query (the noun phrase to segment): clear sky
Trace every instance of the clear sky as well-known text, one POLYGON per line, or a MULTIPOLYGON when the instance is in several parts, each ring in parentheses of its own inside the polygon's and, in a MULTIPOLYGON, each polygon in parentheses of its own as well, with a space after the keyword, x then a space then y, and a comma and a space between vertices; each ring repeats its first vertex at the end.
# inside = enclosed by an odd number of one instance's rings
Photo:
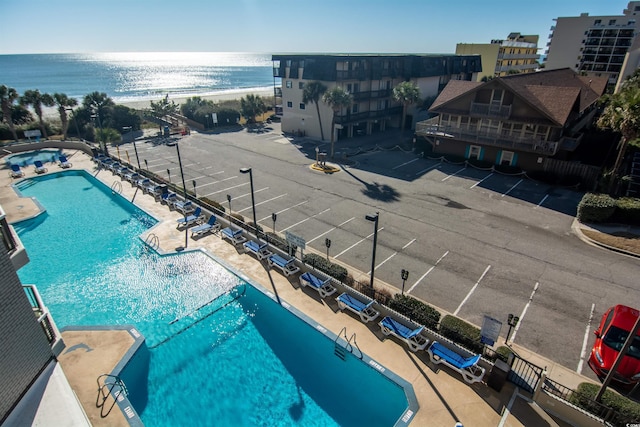
POLYGON ((621 15, 629 0, 544 0, 522 1, 486 0, 179 0, 0 0, 0 54, 25 53, 67 53, 141 51, 223 51, 279 53, 294 52, 397 53, 454 53, 456 43, 487 43, 492 39, 503 39, 511 32, 540 35, 538 47, 545 48, 554 18, 580 15, 583 11, 593 15, 621 15))

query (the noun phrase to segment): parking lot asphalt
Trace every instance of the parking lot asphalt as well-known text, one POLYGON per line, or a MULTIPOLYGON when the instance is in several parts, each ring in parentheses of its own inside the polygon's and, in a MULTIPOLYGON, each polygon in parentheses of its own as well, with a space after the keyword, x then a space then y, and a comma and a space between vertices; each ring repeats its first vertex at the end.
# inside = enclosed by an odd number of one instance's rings
MULTIPOLYGON (((335 163, 341 170, 330 175, 311 169, 317 154, 330 151, 330 142, 284 136, 276 123, 269 127, 202 134, 193 133, 179 141, 186 188, 250 219, 252 214, 250 181, 238 169, 252 167, 257 222, 267 231, 290 232, 306 240, 305 252, 315 252, 353 269, 356 281, 370 281, 374 228, 364 215, 379 213, 374 276, 376 284, 402 290, 401 270, 410 271, 403 291, 479 326, 486 315, 502 321, 501 337, 506 338, 508 314, 517 315, 520 319, 509 340, 576 372, 594 377, 586 366, 596 320, 608 307, 621 302, 639 306, 638 260, 583 244, 571 228, 582 193, 571 189, 554 187, 527 179, 426 158, 412 150, 398 134, 390 133, 336 142, 335 163), (332 240, 328 251, 325 245, 326 239, 332 240)), ((137 141, 136 146, 142 167, 182 185, 176 148, 153 140, 137 141)), ((120 155, 135 162, 132 143, 119 146, 120 155)))

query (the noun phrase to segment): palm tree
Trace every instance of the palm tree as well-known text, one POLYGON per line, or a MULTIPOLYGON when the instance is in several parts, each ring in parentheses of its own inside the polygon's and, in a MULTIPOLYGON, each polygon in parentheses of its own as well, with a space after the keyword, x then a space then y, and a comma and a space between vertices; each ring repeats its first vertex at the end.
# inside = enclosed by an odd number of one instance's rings
MULTIPOLYGON (((73 98, 69 98, 66 94, 62 93, 54 93, 53 97, 54 104, 57 105, 62 127, 63 140, 66 140, 69 123, 67 114, 67 110, 78 105, 78 101, 73 98)), ((77 126, 77 120, 76 123, 77 126)), ((77 136, 80 137, 80 135, 77 136)))
POLYGON ((302 99, 304 104, 307 104, 311 102, 315 104, 317 112, 321 134, 321 140, 324 141, 324 136, 320 113, 319 106, 319 101, 324 94, 327 90, 327 87, 319 81, 313 81, 308 83, 304 86, 302 99))
POLYGON ((241 112, 242 116, 246 119, 248 123, 254 123, 256 120, 256 116, 265 113, 267 110, 267 108, 262 97, 254 94, 249 94, 245 97, 241 97, 241 112))
POLYGON ((109 117, 109 109, 115 105, 114 101, 105 93, 101 93, 96 91, 85 96, 82 103, 85 108, 90 111, 97 116, 98 120, 99 126, 102 127, 102 123, 109 117))
POLYGON ((403 108, 401 126, 401 132, 404 133, 406 117, 406 113, 409 105, 413 104, 419 101, 421 96, 420 91, 416 84, 412 82, 406 82, 399 83, 393 90, 393 98, 397 101, 403 103, 403 108))
POLYGON ((12 111, 14 102, 19 98, 18 92, 14 88, 8 87, 5 85, 0 85, 0 105, 2 112, 3 116, 3 120, 7 122, 9 128, 13 135, 15 141, 18 141, 17 132, 16 134, 15 126, 12 119, 12 111))
POLYGON ((609 193, 612 194, 617 176, 628 145, 630 144, 638 144, 638 139, 640 136, 640 87, 631 84, 618 93, 613 95, 608 95, 604 99, 607 103, 602 114, 597 121, 597 126, 603 129, 610 129, 621 134, 621 139, 619 143, 617 156, 613 167, 609 184, 609 193))
POLYGON ((43 118, 43 113, 42 109, 43 105, 47 107, 52 107, 55 103, 53 97, 47 93, 41 94, 38 89, 34 90, 27 90, 20 99, 20 104, 24 106, 33 106, 35 112, 38 117, 41 133, 46 140, 48 137, 44 123, 43 118))
POLYGON ((335 126, 336 116, 342 109, 348 107, 352 104, 353 100, 352 96, 341 87, 336 86, 325 92, 322 96, 322 101, 330 106, 333 112, 332 116, 331 131, 331 146, 330 155, 332 159, 334 155, 334 146, 335 134, 334 130, 335 126))

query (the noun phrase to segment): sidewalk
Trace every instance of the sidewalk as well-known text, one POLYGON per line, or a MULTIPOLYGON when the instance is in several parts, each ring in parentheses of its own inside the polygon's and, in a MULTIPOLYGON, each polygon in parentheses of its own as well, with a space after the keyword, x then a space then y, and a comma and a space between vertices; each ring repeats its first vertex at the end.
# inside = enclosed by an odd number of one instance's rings
MULTIPOLYGON (((189 239, 189 249, 200 248, 223 260, 235 269, 241 271, 255 283, 271 290, 275 290, 281 299, 287 302, 335 334, 346 326, 350 333, 357 333, 359 347, 368 355, 412 384, 420 407, 411 424, 415 426, 454 426, 457 421, 466 426, 490 427, 499 426, 566 426, 562 422, 554 419, 540 410, 537 406, 519 393, 516 387, 508 383, 498 392, 482 383, 471 386, 463 382, 459 374, 445 368, 439 369, 431 364, 426 352, 412 353, 394 339, 384 339, 377 324, 366 325, 350 314, 341 312, 333 299, 323 300, 306 289, 301 289, 295 279, 289 280, 277 272, 266 269, 263 264, 216 235, 210 235, 197 240, 189 239)), ((152 197, 138 193, 135 198, 134 203, 158 219, 160 223, 143 234, 143 238, 152 233, 158 236, 161 252, 170 253, 184 244, 184 232, 175 228, 176 221, 181 215, 156 202, 152 197)), ((0 184, 3 188, 0 197, 0 202, 7 214, 8 221, 13 222, 33 216, 38 210, 38 206, 30 199, 18 198, 10 187, 13 182, 6 174, 0 176, 0 184)), ((550 378, 568 387, 574 388, 581 382, 589 380, 568 369, 514 344, 513 349, 525 359, 547 369, 550 378)), ((95 174, 95 166, 89 157, 77 151, 71 158, 75 169, 85 169, 95 174)), ((81 392, 77 390, 86 412, 91 417, 91 411, 95 411, 95 397, 82 399, 81 392)), ((100 171, 96 176, 108 185, 121 180, 107 171, 100 171)), ((71 385, 77 384, 81 381, 72 370, 64 369, 71 385)), ((131 200, 136 190, 123 183, 123 196, 131 200)), ((96 377, 105 372, 87 372, 84 368, 78 372, 94 381, 96 377)), ((95 357, 111 357, 107 350, 96 349, 90 356, 95 357)), ((26 170, 27 177, 34 176, 33 167, 26 170)), ((364 273, 349 269, 356 278, 364 273)), ((49 172, 57 172, 59 168, 51 164, 49 172)))

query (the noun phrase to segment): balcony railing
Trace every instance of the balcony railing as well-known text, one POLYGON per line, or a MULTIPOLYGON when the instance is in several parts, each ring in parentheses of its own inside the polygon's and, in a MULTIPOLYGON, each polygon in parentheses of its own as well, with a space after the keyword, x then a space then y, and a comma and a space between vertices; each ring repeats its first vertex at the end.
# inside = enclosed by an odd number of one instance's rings
POLYGON ((500 54, 498 55, 498 59, 529 59, 538 60, 540 57, 540 55, 536 53, 531 53, 529 54, 500 54))
POLYGON ((351 94, 355 101, 359 101, 367 99, 374 99, 385 98, 391 96, 391 91, 389 88, 384 90, 368 91, 359 92, 355 92, 351 94))
POLYGON ((24 289, 38 322, 41 326, 46 337, 51 346, 54 347, 56 343, 60 341, 61 336, 47 308, 44 304, 35 285, 23 285, 23 289, 24 289))
POLYGON ((433 119, 416 123, 416 134, 426 136, 454 139, 480 145, 487 145, 504 148, 516 151, 536 153, 549 156, 553 156, 558 150, 559 142, 545 141, 539 139, 516 137, 502 134, 497 132, 489 131, 481 131, 464 127, 441 126, 434 123, 433 119))
POLYGON ((396 115, 402 114, 402 106, 396 107, 380 110, 369 111, 357 113, 349 113, 341 115, 336 115, 335 120, 336 124, 342 124, 355 123, 372 119, 376 119, 388 117, 396 115))
POLYGON ((472 102, 470 110, 470 114, 474 115, 490 117, 505 118, 505 119, 509 117, 511 113, 511 106, 494 105, 490 104, 472 102))

